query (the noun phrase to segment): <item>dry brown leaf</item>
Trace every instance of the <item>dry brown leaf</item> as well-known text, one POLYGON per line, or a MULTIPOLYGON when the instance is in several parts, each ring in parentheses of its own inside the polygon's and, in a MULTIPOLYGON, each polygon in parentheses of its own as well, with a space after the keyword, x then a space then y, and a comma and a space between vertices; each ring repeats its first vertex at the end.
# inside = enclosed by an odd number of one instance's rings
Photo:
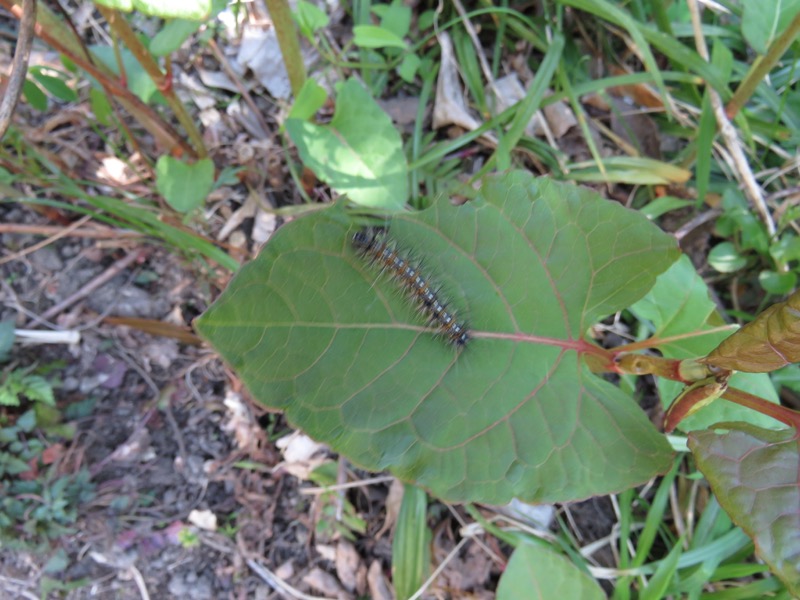
POLYGON ((301 580, 314 589, 325 595, 326 597, 333 598, 347 599, 352 598, 341 586, 335 577, 316 566, 306 575, 301 580))
POLYGON ((404 492, 404 484, 400 480, 396 479, 391 484, 388 495, 385 502, 386 517, 383 525, 374 537, 377 539, 381 537, 390 530, 396 521, 399 514, 404 492))
POLYGON ((353 545, 348 540, 340 540, 336 546, 335 563, 337 576, 342 585, 350 592, 355 592, 358 586, 358 572, 361 566, 361 558, 353 545))
POLYGON ((635 107, 620 100, 612 98, 614 108, 611 112, 611 130, 635 148, 640 151, 641 155, 657 159, 661 159, 659 129, 655 122, 649 116, 635 107))
POLYGON ((458 72, 458 67, 455 57, 452 42, 449 35, 443 31, 439 36, 441 51, 441 61, 437 84, 436 97, 433 114, 433 128, 437 129, 453 124, 457 125, 467 130, 474 130, 481 125, 468 111, 467 104, 463 94, 458 72))
MULTIPOLYGON (((577 121, 571 108, 562 101, 545 107, 534 115, 526 126, 525 131, 528 136, 545 136, 545 131, 541 121, 541 113, 543 112, 549 129, 556 139, 561 138, 568 130, 577 125, 577 121)), ((527 93, 516 72, 496 80, 494 86, 487 86, 486 95, 493 95, 496 90, 500 95, 495 95, 497 103, 495 108, 498 113, 523 100, 527 93)))
POLYGON ((367 580, 369 591, 369 595, 372 600, 393 600, 393 594, 390 589, 389 585, 384 575, 382 567, 379 561, 375 560, 371 564, 368 571, 367 580))

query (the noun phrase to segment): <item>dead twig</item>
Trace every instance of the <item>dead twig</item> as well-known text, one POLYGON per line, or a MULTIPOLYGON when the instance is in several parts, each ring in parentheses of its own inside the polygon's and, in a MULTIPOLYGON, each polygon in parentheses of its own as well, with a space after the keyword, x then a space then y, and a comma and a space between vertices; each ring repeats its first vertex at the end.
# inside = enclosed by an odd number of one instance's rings
POLYGON ((117 261, 105 271, 72 295, 53 306, 40 316, 40 319, 45 320, 51 319, 80 300, 86 297, 120 273, 133 263, 143 259, 147 252, 142 250, 131 252, 121 259, 117 261))
MULTIPOLYGON (((765 225, 770 236, 774 236, 776 232, 776 227, 763 196, 762 191, 749 165, 737 132, 727 115, 721 97, 717 91, 708 85, 707 90, 720 133, 731 156, 735 167, 734 172, 743 188, 744 192, 756 209, 765 225)), ((687 5, 689 9, 694 33, 696 49, 702 58, 708 62, 710 58, 702 31, 702 25, 697 0, 687 0, 687 5)))
MULTIPOLYGON (((78 228, 92 217, 87 215, 67 227, 56 227, 58 231, 46 239, 29 247, 14 253, 9 256, 0 259, 0 265, 4 264, 11 261, 16 260, 49 245, 58 239, 67 235, 78 228)), ((4 233, 1 228, 0 233, 4 233)))
MULTIPOLYGON (((77 229, 81 224, 92 217, 86 217, 66 227, 62 226, 0 223, 0 234, 25 234, 51 236, 48 243, 65 236, 80 238, 97 239, 141 238, 145 235, 135 231, 114 229, 110 228, 93 226, 85 229, 77 229)), ((27 248, 21 256, 28 254, 27 248)))
POLYGON ((25 79, 32 45, 37 4, 36 0, 23 0, 22 15, 17 43, 10 76, 7 87, 0 103, 0 139, 2 139, 10 124, 12 115, 17 105, 25 79))

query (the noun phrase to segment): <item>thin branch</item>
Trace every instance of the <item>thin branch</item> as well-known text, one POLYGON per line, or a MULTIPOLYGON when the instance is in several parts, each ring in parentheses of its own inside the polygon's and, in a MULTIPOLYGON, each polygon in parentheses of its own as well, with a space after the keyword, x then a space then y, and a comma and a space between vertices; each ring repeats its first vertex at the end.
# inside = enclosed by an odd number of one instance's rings
POLYGON ((147 251, 133 251, 117 261, 96 278, 84 286, 72 295, 53 306, 41 315, 41 319, 46 320, 53 318, 64 310, 80 300, 88 296, 98 288, 112 279, 136 261, 145 258, 147 251))
POLYGON ((10 124, 12 115, 18 103, 27 72, 33 37, 37 4, 36 0, 23 0, 22 9, 23 13, 20 23, 19 33, 11 72, 6 90, 0 103, 0 139, 2 139, 10 124))
MULTIPOLYGON (((736 130, 728 118, 720 94, 708 85, 707 90, 720 132, 735 165, 735 173, 741 184, 745 193, 760 215, 762 220, 765 224, 770 236, 774 236, 776 232, 776 227, 765 201, 760 187, 748 163, 736 130)), ((697 0, 687 0, 692 22, 697 51, 704 60, 710 63, 708 51, 702 31, 702 25, 697 0)))

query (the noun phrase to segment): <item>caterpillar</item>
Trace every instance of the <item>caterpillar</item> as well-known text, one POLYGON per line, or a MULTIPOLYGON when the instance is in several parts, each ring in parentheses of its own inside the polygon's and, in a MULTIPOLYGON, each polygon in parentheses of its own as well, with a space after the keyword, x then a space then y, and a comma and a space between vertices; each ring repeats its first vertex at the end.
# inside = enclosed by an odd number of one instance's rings
POLYGON ((358 252, 372 263, 378 265, 408 291, 409 297, 416 302, 421 312, 427 316, 431 324, 435 325, 444 338, 458 348, 462 348, 470 338, 468 329, 465 323, 459 321, 455 313, 449 310, 445 301, 440 298, 439 290, 432 287, 427 276, 422 273, 420 265, 403 256, 392 242, 387 239, 382 230, 363 229, 356 232, 352 238, 352 244, 358 252))

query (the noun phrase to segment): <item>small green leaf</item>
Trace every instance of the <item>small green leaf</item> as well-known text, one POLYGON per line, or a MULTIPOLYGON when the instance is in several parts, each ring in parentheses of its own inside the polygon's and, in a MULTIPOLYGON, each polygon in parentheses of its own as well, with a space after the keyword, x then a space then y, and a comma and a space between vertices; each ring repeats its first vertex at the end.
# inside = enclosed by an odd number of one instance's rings
POLYGON ((0 476, 7 474, 10 475, 17 475, 21 473, 24 473, 30 470, 30 465, 24 461, 10 454, 0 452, 0 476))
POLYGON ((76 92, 66 84, 64 80, 59 77, 48 75, 42 72, 41 68, 31 68, 31 74, 38 82, 41 86, 53 96, 58 99, 67 102, 72 102, 76 101, 78 97, 76 92))
POLYGON ((119 10, 125 12, 130 12, 133 8, 133 0, 98 0, 98 4, 105 6, 112 9, 119 10))
POLYGON ((759 273, 759 283, 764 290, 771 294, 782 296, 789 293, 794 290, 797 284, 797 275, 794 271, 782 272, 778 272, 766 270, 759 273))
POLYGON ((371 25, 356 25, 353 29, 354 35, 353 42, 358 46, 364 48, 384 48, 388 47, 393 48, 406 49, 407 45, 404 40, 391 31, 382 27, 371 25))
POLYGON ((800 237, 790 233, 786 233, 781 236, 779 240, 770 246, 769 252, 774 261, 779 265, 785 265, 792 261, 800 261, 800 237))
POLYGON ((47 561, 43 568, 44 573, 53 574, 59 573, 65 570, 69 564, 69 559, 65 549, 58 549, 47 561))
POLYGON ((39 87, 39 86, 30 79, 26 79, 23 84, 23 94, 27 102, 35 109, 41 112, 47 111, 48 101, 47 96, 39 87))
POLYGON ((150 44, 149 49, 153 55, 158 57, 167 55, 179 49, 184 42, 203 25, 202 21, 182 19, 175 19, 166 23, 158 33, 153 38, 150 44))
POLYGON ((741 25, 743 35, 752 48, 761 55, 765 54, 772 43, 786 28, 791 21, 800 11, 800 0, 742 0, 743 10, 741 25))
POLYGON ((708 262, 713 268, 722 273, 732 273, 738 271, 747 265, 747 259, 740 255, 733 243, 729 242, 722 242, 714 247, 710 252, 708 258, 708 262))
POLYGON ((156 165, 156 180, 157 188, 169 205, 178 212, 186 213, 202 205, 213 185, 214 165, 210 159, 203 159, 192 164, 188 164, 165 154, 159 158, 156 165))
POLYGON ((289 114, 289 119, 310 120, 324 104, 327 98, 327 91, 311 78, 307 78, 304 83, 294 102, 289 114))
POLYGON ((652 220, 654 220, 663 215, 669 212, 694 205, 694 202, 671 196, 662 196, 654 200, 641 208, 640 212, 652 220))
POLYGON ((0 429, 0 444, 9 444, 15 441, 17 441, 19 432, 16 427, 5 427, 0 429))
POLYGON ((98 4, 125 12, 129 12, 135 9, 147 15, 163 18, 179 18, 199 20, 203 20, 209 17, 211 13, 211 0, 97 0, 98 4))
POLYGON ((698 467, 708 480, 720 504, 728 514, 754 541, 757 553, 783 582, 792 595, 800 595, 800 510, 800 458, 797 432, 791 428, 778 431, 765 430, 744 423, 717 424, 715 430, 697 431, 689 434, 689 446, 696 459, 698 467))
POLYGON ((20 399, 18 393, 14 390, 5 384, 0 387, 0 406, 20 406, 20 399))
POLYGON ((381 17, 381 27, 391 32, 400 39, 409 34, 412 14, 411 8, 398 0, 394 0, 390 5, 377 5, 373 7, 373 11, 381 17), (379 11, 379 7, 383 9, 379 11))
POLYGON ((499 582, 497 590, 497 600, 549 600, 557 598, 591 600, 604 600, 606 596, 598 584, 586 572, 581 570, 563 556, 542 546, 529 543, 521 543, 515 550, 499 582))
POLYGON ((37 423, 36 413, 33 409, 29 409, 19 416, 17 420, 17 425, 23 432, 28 433, 32 431, 36 427, 37 423))
POLYGON ((293 14, 293 16, 303 36, 310 40, 314 40, 314 35, 316 31, 327 26, 329 22, 329 17, 319 8, 314 4, 305 0, 298 0, 296 9, 293 14))
POLYGON ((412 83, 421 63, 421 61, 418 55, 409 53, 405 55, 401 64, 397 69, 398 74, 405 82, 412 83))
MULTIPOLYGON (((122 62, 125 72, 128 88, 141 100, 146 103, 163 98, 152 79, 129 50, 122 48, 121 52, 122 62)), ((100 45, 89 46, 95 56, 114 73, 119 75, 119 68, 114 51, 110 46, 100 45)), ((95 82, 96 87, 102 89, 100 85, 95 82)))
POLYGON ((41 402, 55 407, 55 401, 51 384, 47 380, 40 376, 36 375, 28 375, 23 378, 24 395, 33 401, 41 402))
POLYGON ((369 93, 356 81, 351 79, 341 86, 336 103, 336 111, 329 125, 320 126, 298 119, 287 119, 285 126, 303 161, 317 176, 339 192, 348 195, 356 204, 393 211, 402 210, 408 195, 408 169, 401 138, 388 116, 381 109, 369 93))
POLYGON ((113 111, 107 94, 97 88, 93 87, 89 90, 90 105, 93 113, 99 122, 103 125, 107 126, 111 125, 113 111))
POLYGON ((432 28, 438 14, 437 11, 431 10, 424 10, 419 14, 417 22, 419 32, 422 32, 432 28))

